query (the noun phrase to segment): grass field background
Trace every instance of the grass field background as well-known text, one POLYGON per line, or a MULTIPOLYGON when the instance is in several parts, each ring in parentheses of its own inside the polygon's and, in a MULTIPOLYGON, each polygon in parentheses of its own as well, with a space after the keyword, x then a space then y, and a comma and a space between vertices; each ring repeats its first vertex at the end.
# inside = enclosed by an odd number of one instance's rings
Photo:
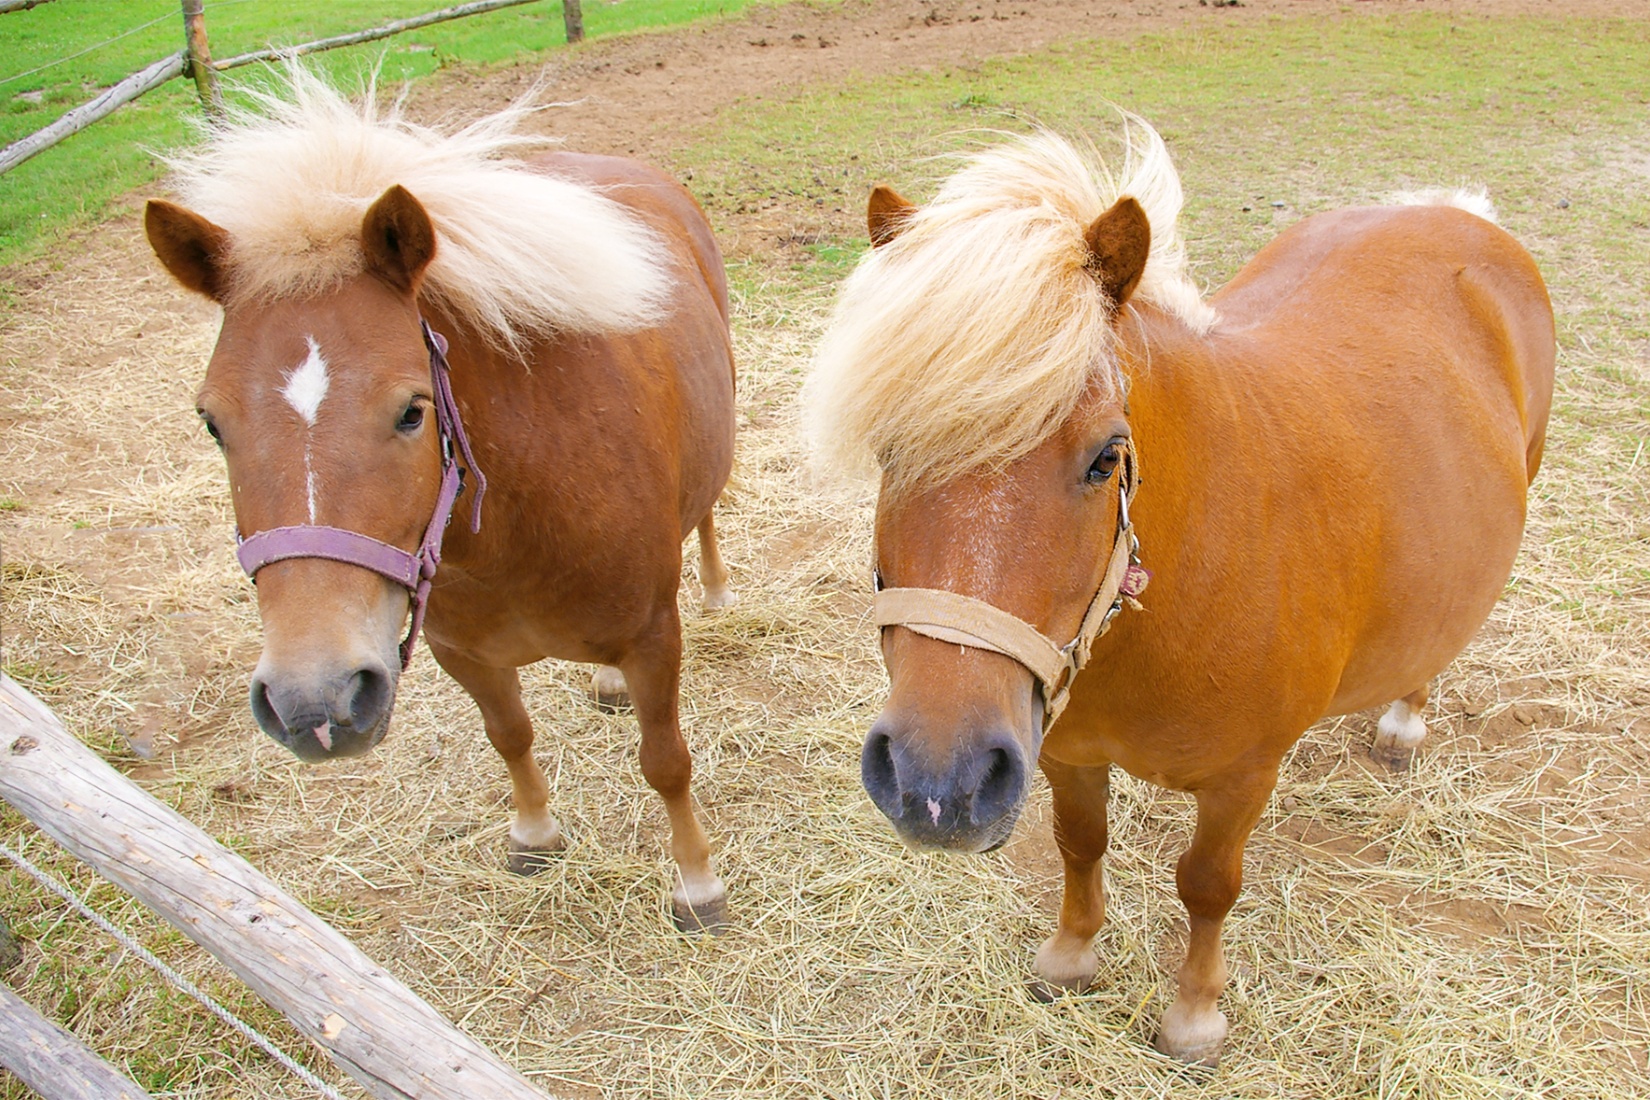
MULTIPOLYGON (((149 271, 137 235, 115 248, 93 236, 31 279, 0 318, 0 536, 5 537, 5 668, 116 764, 298 894, 428 999, 552 1091, 575 1097, 899 1098, 1112 1097, 1614 1099, 1650 1095, 1650 835, 1650 538, 1646 443, 1650 414, 1650 26, 1640 21, 1402 15, 1270 19, 1113 40, 1065 41, 1023 58, 887 73, 754 96, 654 154, 685 176, 731 242, 741 414, 740 485, 718 520, 742 602, 727 615, 688 618, 683 720, 737 926, 720 940, 687 940, 666 931, 663 814, 635 768, 633 720, 596 714, 585 699, 587 669, 548 662, 522 674, 570 851, 538 880, 502 872, 507 785, 467 700, 422 653, 403 682, 392 736, 371 758, 317 768, 300 767, 252 727, 243 692, 259 647, 256 609, 225 545, 230 513, 221 460, 192 416, 192 393, 215 334, 215 316, 149 271), (1483 184, 1549 279, 1560 328, 1559 393, 1523 555, 1491 622, 1436 686, 1431 742, 1411 774, 1395 778, 1365 763, 1374 714, 1324 722, 1301 740, 1249 850, 1245 891, 1228 924, 1230 1044, 1217 1075, 1187 1073, 1148 1048, 1185 936, 1172 865, 1189 834, 1189 799, 1119 775, 1114 784, 1100 976, 1092 992, 1045 1007, 1024 995, 1031 954, 1052 926, 1059 887, 1041 789, 1014 843, 982 860, 920 858, 902 849, 858 788, 857 749, 885 688, 868 622, 869 493, 812 481, 795 441, 795 394, 836 283, 863 248, 863 195, 879 179, 924 198, 949 164, 931 159, 1033 118, 1108 140, 1114 101, 1154 121, 1183 171, 1193 272, 1212 289, 1295 218, 1413 186, 1483 184), (146 761, 130 747, 147 733, 161 753, 146 761)), ((28 947, 17 988, 161 1096, 300 1096, 301 1088, 10 869, 0 868, 0 898, 28 947)), ((210 960, 0 808, 0 836, 74 883, 118 923, 296 1051, 302 1042, 210 960)))
MULTIPOLYGON (((51 4, 0 19, 0 147, 27 136, 116 82, 182 47, 182 21, 177 0, 53 0, 51 4)), ((75 228, 95 224, 115 198, 158 177, 163 170, 153 154, 189 141, 201 111, 192 81, 177 79, 0 177, 0 269, 36 254, 75 228)), ((445 68, 547 63, 567 48, 561 3, 543 1, 438 24, 382 40, 312 56, 314 64, 348 82, 376 69, 387 82, 422 79, 445 68)), ((205 11, 213 56, 221 59, 271 46, 289 45, 376 26, 455 5, 429 0, 279 0, 207 0, 205 11)), ((706 18, 729 16, 767 0, 592 0, 582 6, 588 39, 678 26, 706 18)), ((258 71, 245 69, 225 75, 244 80, 258 71)))

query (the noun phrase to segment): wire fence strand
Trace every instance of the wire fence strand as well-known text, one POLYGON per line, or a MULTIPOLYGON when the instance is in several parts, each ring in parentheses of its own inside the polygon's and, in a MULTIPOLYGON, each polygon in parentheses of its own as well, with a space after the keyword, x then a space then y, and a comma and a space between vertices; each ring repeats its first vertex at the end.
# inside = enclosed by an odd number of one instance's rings
POLYGON ((263 1051, 327 1100, 346 1100, 335 1088, 289 1056, 271 1040, 235 1015, 189 980, 95 911, 73 891, 42 870, 20 853, 0 842, 0 852, 38 883, 113 938, 127 951, 154 970, 171 985, 194 999, 226 1025, 263 1051))

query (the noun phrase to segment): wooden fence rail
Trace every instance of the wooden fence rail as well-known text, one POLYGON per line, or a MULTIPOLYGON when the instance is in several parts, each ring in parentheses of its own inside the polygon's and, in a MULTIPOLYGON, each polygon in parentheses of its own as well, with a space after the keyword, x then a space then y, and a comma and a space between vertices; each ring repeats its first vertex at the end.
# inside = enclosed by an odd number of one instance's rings
MULTIPOLYGON (((437 23, 533 2, 539 0, 478 0, 365 30, 283 47, 272 47, 216 61, 211 59, 204 19, 203 0, 181 0, 186 47, 117 83, 86 104, 73 108, 48 126, 0 149, 0 175, 177 76, 188 75, 195 79, 207 116, 216 118, 222 107, 215 73, 250 64, 306 54, 380 39, 437 23)), ((27 6, 25 0, 0 0, 0 12, 15 9, 6 5, 27 6)))
POLYGON ((50 125, 11 144, 0 150, 0 175, 24 161, 112 113, 121 106, 182 74, 185 63, 185 51, 180 51, 162 59, 111 87, 89 102, 66 112, 50 125))
POLYGON ((0 1062, 28 1087, 49 1100, 152 1100, 150 1094, 116 1071, 70 1033, 40 1015, 0 981, 0 1062))
POLYGON ((48 708, 0 673, 0 796, 75 856, 142 901, 215 956, 326 1053, 372 1096, 392 1100, 546 1100, 545 1095, 475 1040, 464 1034, 327 924, 243 860, 110 767, 66 731, 48 708))

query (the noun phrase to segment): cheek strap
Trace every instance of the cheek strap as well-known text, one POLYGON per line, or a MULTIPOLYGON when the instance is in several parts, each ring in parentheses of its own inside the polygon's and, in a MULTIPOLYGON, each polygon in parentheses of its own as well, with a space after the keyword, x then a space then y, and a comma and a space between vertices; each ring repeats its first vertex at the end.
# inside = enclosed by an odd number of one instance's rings
POLYGON ((1076 674, 1089 662, 1094 642, 1105 633, 1124 606, 1145 589, 1149 574, 1138 562, 1139 544, 1127 512, 1139 480, 1132 447, 1123 464, 1116 538, 1101 585, 1088 606, 1075 637, 1064 646, 1056 644, 1033 625, 985 601, 956 592, 925 588, 883 588, 879 569, 872 611, 876 627, 901 626, 930 638, 1002 654, 1024 666, 1036 678, 1044 701, 1044 733, 1065 709, 1076 674))

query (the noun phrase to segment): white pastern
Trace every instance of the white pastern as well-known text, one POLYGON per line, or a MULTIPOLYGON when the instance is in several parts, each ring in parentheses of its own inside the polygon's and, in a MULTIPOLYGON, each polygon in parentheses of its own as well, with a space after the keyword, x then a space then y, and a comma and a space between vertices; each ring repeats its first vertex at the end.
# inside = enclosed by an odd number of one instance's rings
POLYGON ((312 336, 305 336, 309 355, 286 376, 286 384, 281 391, 282 396, 310 427, 314 427, 320 406, 328 392, 330 381, 327 362, 321 353, 318 344, 312 336))
POLYGON ((558 822, 548 812, 541 809, 535 814, 516 813, 509 830, 509 836, 516 845, 528 851, 539 851, 559 847, 563 833, 558 822))
POLYGON ((1378 722, 1377 744, 1413 751, 1422 743, 1427 733, 1427 728, 1423 719, 1403 699, 1394 702, 1378 722))

